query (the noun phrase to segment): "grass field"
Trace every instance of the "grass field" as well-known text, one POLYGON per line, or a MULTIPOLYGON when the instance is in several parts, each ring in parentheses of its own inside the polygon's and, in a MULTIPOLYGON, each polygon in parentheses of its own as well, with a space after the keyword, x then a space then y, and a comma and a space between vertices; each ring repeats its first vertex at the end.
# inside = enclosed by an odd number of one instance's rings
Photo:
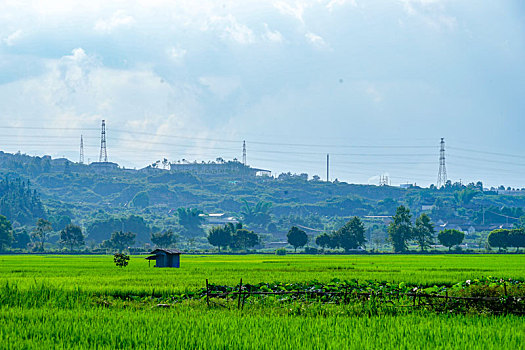
POLYGON ((236 309, 208 308, 203 300, 191 300, 176 304, 168 309, 158 308, 150 302, 113 301, 110 305, 98 302, 108 294, 169 294, 204 287, 206 277, 213 283, 236 285, 241 277, 245 283, 270 282, 274 281, 297 282, 316 280, 327 282, 334 278, 404 282, 416 285, 449 284, 490 275, 506 278, 525 279, 525 255, 497 255, 321 256, 294 255, 282 256, 259 255, 237 256, 182 256, 180 269, 151 269, 142 257, 132 257, 128 268, 120 269, 114 266, 111 256, 25 256, 0 256, 0 287, 2 291, 0 310, 0 348, 185 348, 229 349, 236 348, 262 349, 377 348, 393 349, 406 348, 450 348, 517 349, 525 344, 524 317, 515 315, 493 316, 470 314, 438 314, 422 310, 391 313, 380 311, 374 314, 360 313, 357 305, 339 305, 292 303, 262 307, 248 307, 242 311, 236 309))
POLYGON ((417 285, 450 284, 468 279, 490 276, 525 279, 525 255, 492 255, 404 255, 349 256, 295 255, 280 256, 268 255, 182 255, 180 269, 158 269, 148 266, 148 262, 139 256, 132 257, 128 267, 120 269, 113 264, 111 256, 70 256, 44 255, 0 256, 0 285, 8 282, 22 289, 43 283, 54 288, 68 290, 79 289, 92 292, 111 293, 116 291, 140 294, 154 291, 170 293, 203 287, 207 278, 213 283, 228 284, 237 284, 240 278, 246 283, 271 282, 275 281, 298 282, 316 280, 327 282, 334 278, 404 282, 417 285))

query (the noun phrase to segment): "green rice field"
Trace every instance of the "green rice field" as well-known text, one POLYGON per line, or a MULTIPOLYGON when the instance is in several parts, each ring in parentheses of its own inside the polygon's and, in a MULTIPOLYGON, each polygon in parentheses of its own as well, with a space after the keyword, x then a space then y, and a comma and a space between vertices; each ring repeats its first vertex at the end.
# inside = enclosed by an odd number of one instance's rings
POLYGON ((374 256, 244 255, 182 255, 180 269, 160 269, 149 267, 144 257, 133 256, 128 267, 121 269, 113 265, 112 256, 86 256, 30 255, 0 256, 0 348, 13 349, 127 348, 228 349, 339 349, 477 348, 482 349, 521 348, 525 342, 525 318, 519 315, 490 315, 471 313, 440 313, 423 310, 402 310, 394 312, 388 309, 369 310, 360 304, 340 305, 296 302, 249 305, 242 310, 207 306, 204 300, 190 300, 174 303, 168 308, 160 307, 150 298, 128 299, 121 296, 169 295, 203 288, 206 279, 215 284, 236 285, 241 277, 244 283, 328 281, 335 279, 375 280, 424 286, 436 284, 449 285, 462 281, 489 276, 525 280, 525 254, 490 255, 380 255, 374 256))

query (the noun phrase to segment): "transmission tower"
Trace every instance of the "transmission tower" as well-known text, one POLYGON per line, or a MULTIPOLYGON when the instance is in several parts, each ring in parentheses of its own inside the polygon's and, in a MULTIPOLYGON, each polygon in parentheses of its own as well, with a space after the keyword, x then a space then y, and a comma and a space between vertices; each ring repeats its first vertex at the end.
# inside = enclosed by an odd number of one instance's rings
POLYGON ((380 175, 379 185, 382 186, 389 186, 390 184, 389 176, 387 175, 380 175))
POLYGON ((441 138, 440 149, 440 156, 439 160, 440 160, 439 170, 437 184, 437 188, 442 188, 440 187, 446 186, 445 185, 447 181, 447 174, 445 162, 445 143, 444 138, 441 138))
POLYGON ((84 150, 83 139, 83 135, 81 135, 80 144, 80 155, 79 162, 80 164, 84 164, 84 150))
POLYGON ((107 162, 108 160, 107 156, 106 143, 106 137, 105 124, 105 120, 102 120, 101 139, 101 147, 100 151, 99 162, 107 162))
POLYGON ((247 165, 247 161, 246 156, 247 158, 246 149, 246 143, 247 142, 243 141, 243 149, 242 162, 245 167, 247 165))

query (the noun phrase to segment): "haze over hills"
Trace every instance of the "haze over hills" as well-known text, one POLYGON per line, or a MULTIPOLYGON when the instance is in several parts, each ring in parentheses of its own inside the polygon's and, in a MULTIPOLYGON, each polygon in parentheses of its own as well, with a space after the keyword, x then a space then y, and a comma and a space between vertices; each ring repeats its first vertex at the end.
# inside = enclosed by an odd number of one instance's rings
MULTIPOLYGON (((22 220, 5 211, 0 212, 14 222, 15 227, 32 226, 38 217, 47 217, 58 231, 69 222, 80 224, 87 230, 88 239, 98 243, 107 238, 113 230, 133 228, 139 232, 139 241, 147 242, 151 232, 169 229, 180 230, 177 218, 177 208, 195 208, 206 214, 223 214, 245 224, 258 232, 281 238, 292 224, 307 227, 313 233, 333 230, 348 218, 355 215, 366 219, 368 227, 374 227, 378 235, 385 237, 385 220, 394 214, 397 206, 401 204, 407 205, 415 216, 425 212, 438 224, 474 231, 488 230, 501 226, 511 227, 525 223, 525 190, 486 190, 481 183, 462 184, 449 182, 444 188, 401 187, 351 184, 338 181, 327 182, 304 174, 283 173, 276 177, 257 176, 255 171, 237 161, 186 164, 190 167, 180 171, 175 164, 171 170, 162 169, 162 163, 137 170, 119 168, 115 163, 94 163, 87 165, 49 157, 36 157, 20 154, 0 153, 0 173, 9 181, 20 181, 36 191, 27 208, 28 216, 22 220), (258 203, 270 203, 263 213, 251 222, 246 217, 246 210, 254 210, 258 203)), ((201 240, 205 232, 186 233, 182 235, 197 235, 201 240)))

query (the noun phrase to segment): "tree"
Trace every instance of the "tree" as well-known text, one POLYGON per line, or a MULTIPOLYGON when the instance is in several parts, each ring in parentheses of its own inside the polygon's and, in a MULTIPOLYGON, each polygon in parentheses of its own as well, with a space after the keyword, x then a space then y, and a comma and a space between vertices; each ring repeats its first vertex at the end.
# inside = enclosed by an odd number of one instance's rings
POLYGON ((394 220, 389 224, 388 229, 389 237, 393 245, 395 252, 403 252, 407 250, 407 242, 412 236, 412 227, 410 210, 402 205, 397 208, 396 213, 392 218, 394 220))
POLYGON ((265 227, 271 220, 270 211, 273 204, 269 202, 259 201, 255 206, 251 206, 245 199, 244 204, 241 210, 241 214, 245 223, 249 224, 253 224, 257 225, 261 227, 265 227))
POLYGON ((134 207, 139 208, 145 208, 149 206, 150 204, 150 200, 148 195, 147 192, 142 191, 142 192, 137 193, 132 200, 132 203, 134 207))
POLYGON ((191 235, 195 236, 202 232, 202 228, 199 226, 204 222, 204 218, 199 215, 204 213, 200 210, 195 208, 178 208, 177 211, 179 224, 191 235))
POLYGON ((85 244, 83 235, 81 227, 71 224, 70 224, 61 231, 60 236, 60 243, 64 245, 69 246, 71 252, 74 249, 72 248, 81 246, 85 244))
POLYGON ((229 245, 232 239, 232 234, 235 230, 232 225, 225 225, 223 226, 217 226, 213 227, 209 230, 207 238, 209 243, 214 246, 218 247, 219 252, 221 251, 221 247, 225 247, 229 245))
POLYGON ((128 264, 129 259, 130 261, 130 257, 125 254, 121 253, 118 253, 114 254, 114 263, 117 265, 115 266, 121 267, 119 268, 126 267, 128 264))
POLYGON ((498 229, 490 232, 488 238, 488 242, 491 247, 497 247, 501 250, 506 248, 510 245, 509 238, 509 230, 505 229, 498 229))
POLYGON ((288 243, 294 247, 295 253, 297 248, 306 245, 308 241, 308 237, 305 231, 301 230, 297 227, 293 226, 289 231, 287 234, 287 239, 288 243))
POLYGON ((27 249, 28 245, 31 241, 30 237, 26 230, 21 230, 23 231, 14 232, 13 235, 13 242, 11 245, 12 248, 25 249, 27 249))
POLYGON ((338 247, 342 248, 347 252, 351 249, 356 249, 360 246, 363 246, 366 241, 365 236, 365 229, 363 224, 360 219, 356 216, 355 216, 349 221, 334 234, 334 239, 338 247))
POLYGON ((176 243, 177 238, 176 236, 171 229, 161 233, 152 233, 150 238, 153 244, 160 248, 168 248, 174 244, 176 243))
POLYGON ((243 249, 245 250, 252 247, 256 246, 259 242, 259 236, 255 233, 246 229, 237 229, 233 235, 229 246, 233 249, 243 249))
POLYGON ((37 220, 36 227, 32 232, 32 236, 36 239, 40 241, 40 251, 44 251, 44 244, 47 238, 48 234, 52 229, 52 226, 50 222, 44 219, 41 218, 37 220))
POLYGON ((135 238, 137 234, 130 232, 125 233, 121 231, 116 231, 112 233, 112 234, 110 239, 103 242, 102 245, 103 247, 112 248, 117 250, 121 252, 125 249, 131 246, 135 243, 135 238))
POLYGON ((454 229, 447 229, 440 231, 438 234, 438 239, 440 243, 444 246, 448 247, 450 252, 451 247, 462 243, 465 235, 464 233, 458 230, 454 229))
POLYGON ((331 246, 331 241, 332 239, 330 235, 326 233, 324 233, 316 237, 316 241, 315 239, 316 244, 324 249, 331 246))
POLYGON ((471 188, 465 188, 459 191, 455 191, 453 195, 458 204, 464 206, 469 204, 475 196, 476 196, 481 193, 480 192, 471 188))
POLYGON ((525 247, 525 231, 522 227, 521 229, 514 229, 509 232, 509 245, 515 247, 516 247, 516 252, 518 252, 520 247, 523 248, 525 247))
POLYGON ((0 251, 3 251, 5 247, 6 247, 10 246, 13 240, 12 230, 12 226, 5 216, 1 215, 0 216, 0 251))
POLYGON ((429 216, 424 213, 417 218, 415 223, 415 227, 413 231, 413 238, 418 244, 422 252, 427 248, 428 248, 433 241, 435 232, 434 227, 429 216))

